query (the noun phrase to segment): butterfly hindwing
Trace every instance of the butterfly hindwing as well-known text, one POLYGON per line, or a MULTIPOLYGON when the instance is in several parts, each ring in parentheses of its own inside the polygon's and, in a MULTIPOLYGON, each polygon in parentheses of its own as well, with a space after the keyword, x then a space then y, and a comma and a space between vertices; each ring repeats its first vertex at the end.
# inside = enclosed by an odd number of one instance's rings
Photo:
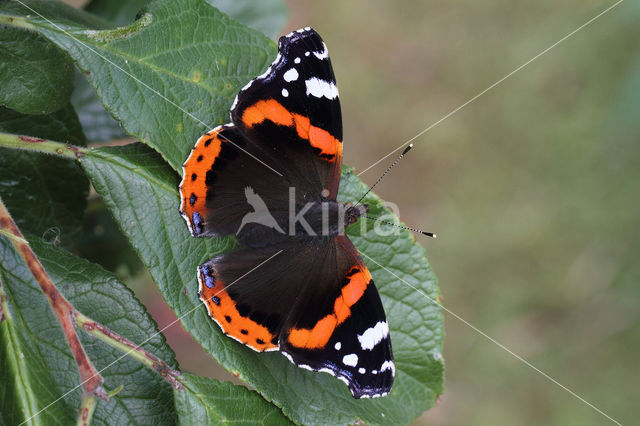
POLYGON ((395 371, 388 326, 380 298, 369 272, 347 236, 341 235, 333 240, 333 259, 325 259, 322 286, 305 286, 285 325, 280 336, 280 348, 295 364, 308 369, 330 373, 345 382, 355 398, 384 396, 388 393, 393 383, 395 371))
POLYGON ((271 245, 260 249, 246 248, 226 253, 210 260, 198 268, 200 298, 206 306, 210 317, 218 323, 224 333, 257 351, 275 350, 279 348, 278 337, 289 310, 289 304, 293 303, 297 294, 291 291, 291 283, 287 281, 286 266, 278 256, 286 256, 291 254, 287 247, 271 245), (249 272, 262 264, 253 274, 249 272))
POLYGON ((346 236, 296 243, 291 241, 260 248, 245 248, 221 255, 199 267, 200 297, 207 307, 209 314, 220 326, 224 333, 257 351, 281 350, 295 364, 308 369, 330 373, 346 382, 355 398, 386 395, 392 385, 395 372, 387 324, 381 301, 370 274, 346 236), (247 273, 255 268, 255 273, 247 273))

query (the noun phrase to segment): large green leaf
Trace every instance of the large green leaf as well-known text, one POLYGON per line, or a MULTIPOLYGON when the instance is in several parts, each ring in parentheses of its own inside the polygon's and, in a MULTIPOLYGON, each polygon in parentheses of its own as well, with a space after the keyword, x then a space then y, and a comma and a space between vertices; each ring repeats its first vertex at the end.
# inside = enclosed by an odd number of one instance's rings
POLYGON ((185 387, 184 391, 175 392, 175 402, 178 415, 181 424, 192 425, 216 424, 231 420, 238 425, 280 425, 290 423, 278 408, 268 403, 255 392, 240 386, 236 386, 227 382, 222 382, 189 374, 183 374, 185 387))
POLYGON ((73 89, 73 69, 71 57, 56 47, 52 42, 37 34, 21 29, 6 27, 0 27, 0 105, 5 105, 19 112, 30 114, 44 114, 54 112, 65 106, 68 102, 73 89))
MULTIPOLYGON (((5 366, 11 358, 19 360, 24 366, 1 369, 0 411, 9 424, 17 424, 61 398, 35 418, 36 423, 49 424, 70 424, 74 418, 80 402, 79 374, 70 350, 45 297, 23 262, 6 238, 0 237, 0 279, 8 296, 9 314, 15 323, 8 322, 2 326, 1 360, 5 366)), ((130 290, 101 268, 74 256, 54 245, 31 238, 31 246, 58 288, 77 309, 120 334, 138 343, 173 367, 177 366, 172 350, 167 346, 163 335, 159 333, 156 325, 130 290)), ((122 390, 108 402, 99 401, 94 417, 95 424, 175 423, 176 417, 172 401, 172 388, 154 372, 142 366, 139 362, 128 357, 121 358, 122 353, 91 336, 81 333, 80 338, 90 358, 98 370, 102 370, 106 389, 113 390, 123 385, 122 390)))
MULTIPOLYGON (((362 253, 380 291, 389 320, 397 368, 397 378, 389 397, 367 400, 355 400, 342 382, 326 374, 310 372, 296 367, 278 353, 257 353, 224 336, 217 325, 209 319, 197 295, 196 267, 208 259, 233 247, 233 240, 191 237, 177 210, 179 203, 177 188, 179 177, 157 154, 140 144, 130 146, 98 149, 81 159, 82 166, 154 278, 167 302, 180 318, 186 330, 227 369, 252 386, 268 400, 274 401, 292 421, 306 423, 352 423, 358 419, 372 423, 407 423, 434 404, 436 396, 442 392, 442 319, 439 307, 380 267, 375 262, 388 268, 395 274, 435 299, 438 295, 435 279, 425 258, 423 249, 415 244, 413 237, 405 232, 384 238, 371 231, 362 232, 356 227, 350 234, 355 245, 362 253)), ((344 199, 357 200, 367 188, 345 167, 340 196, 344 199)), ((386 213, 377 197, 370 195, 366 200, 373 214, 386 213)))
POLYGON ((123 126, 127 132, 158 150, 174 169, 178 170, 192 147, 194 139, 204 132, 228 120, 229 108, 239 88, 262 71, 275 56, 276 45, 263 35, 236 22, 201 0, 186 0, 181 2, 161 1, 150 4, 145 15, 129 27, 102 31, 90 31, 82 26, 63 21, 54 24, 29 11, 22 10, 23 14, 31 13, 29 21, 38 31, 72 56, 91 84, 106 107, 123 126))
MULTIPOLYGON (((0 318, 0 397, 0 424, 17 425, 31 418, 61 396, 54 375, 47 362, 47 353, 42 352, 30 329, 29 322, 32 318, 25 318, 25 313, 16 306, 16 298, 13 293, 14 287, 21 293, 26 293, 30 290, 19 288, 26 279, 28 272, 12 246, 7 242, 6 238, 0 237, 0 301, 2 302, 0 318)), ((61 400, 34 418, 32 424, 40 425, 49 424, 71 424, 74 419, 74 408, 65 400, 61 400)), ((72 377, 79 378, 78 374, 71 373, 72 377)), ((35 290, 32 294, 38 299, 35 290)))
MULTIPOLYGON (((82 224, 88 191, 88 181, 76 163, 70 160, 51 157, 43 154, 0 148, 0 195, 20 228, 24 231, 53 240, 59 238, 64 246, 71 247, 79 234, 82 224)), ((82 146, 87 144, 72 105, 67 106, 53 113, 45 115, 24 115, 0 106, 0 132, 19 134, 61 141, 82 146)))
MULTIPOLYGON (((103 141, 122 137, 124 133, 120 125, 105 109, 92 88, 82 74, 77 72, 75 82, 75 89, 72 96, 72 101, 76 109, 88 140, 93 141, 103 141)), ((286 9, 283 0, 272 0, 256 2, 240 1, 210 0, 209 3, 239 22, 273 37, 277 36, 281 30, 286 20, 286 9)), ((86 6, 85 10, 95 14, 116 25, 121 26, 131 24, 136 16, 150 1, 146 0, 93 0, 86 6)))

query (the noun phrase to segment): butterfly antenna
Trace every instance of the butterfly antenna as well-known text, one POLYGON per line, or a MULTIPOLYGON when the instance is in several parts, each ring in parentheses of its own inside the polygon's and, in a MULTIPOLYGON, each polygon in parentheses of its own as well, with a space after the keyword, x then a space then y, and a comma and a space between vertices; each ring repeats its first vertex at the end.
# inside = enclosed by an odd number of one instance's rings
POLYGON ((384 172, 370 188, 366 192, 355 204, 354 207, 357 207, 361 202, 373 189, 377 185, 381 182, 381 181, 396 164, 413 148, 413 144, 411 142, 396 159, 384 172))
POLYGON ((397 224, 394 223, 389 221, 378 218, 367 216, 363 216, 366 218, 370 220, 382 223, 388 225, 411 231, 417 233, 436 239, 437 237, 435 233, 426 232, 418 229, 397 224))

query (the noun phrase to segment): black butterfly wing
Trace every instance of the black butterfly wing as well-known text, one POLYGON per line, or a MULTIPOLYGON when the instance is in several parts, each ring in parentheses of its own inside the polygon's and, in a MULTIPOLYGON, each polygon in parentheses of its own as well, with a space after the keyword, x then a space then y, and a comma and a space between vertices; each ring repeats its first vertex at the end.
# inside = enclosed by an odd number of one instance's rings
POLYGON ((305 286, 281 331, 280 340, 280 350, 295 364, 308 369, 330 373, 346 383, 354 397, 359 398, 384 396, 390 391, 395 373, 389 330, 381 300, 368 270, 347 236, 339 236, 332 240, 331 256, 321 260, 320 282, 305 286))
POLYGON ((261 248, 246 248, 233 251, 214 258, 202 265, 198 268, 199 294, 200 298, 207 307, 209 315, 222 329, 224 333, 256 351, 277 350, 280 331, 292 305, 298 295, 297 288, 303 277, 302 271, 292 269, 288 261, 299 247, 284 245, 272 245, 261 248))
MULTIPOLYGON (((257 209, 280 217, 277 213, 287 209, 288 203, 288 187, 289 181, 269 168, 269 163, 273 163, 270 153, 266 153, 240 133, 234 125, 229 124, 215 128, 200 138, 183 166, 183 179, 180 185, 181 203, 180 210, 189 227, 191 234, 195 236, 216 236, 235 235, 241 228, 243 218, 257 209)), ((280 230, 283 225, 279 224, 280 230)))
POLYGON ((231 110, 232 123, 215 128, 200 138, 183 167, 183 179, 180 185, 181 203, 180 210, 194 236, 220 236, 236 234, 243 225, 243 217, 257 209, 247 193, 255 194, 254 199, 264 203, 269 213, 267 220, 271 225, 266 230, 286 231, 289 204, 289 188, 293 188, 296 205, 323 199, 335 200, 339 184, 342 153, 342 128, 340 107, 333 72, 326 48, 319 35, 313 29, 304 29, 280 38, 278 57, 265 73, 251 81, 238 95, 231 110), (292 69, 298 77, 292 81, 292 69))
POLYGON ((325 199, 335 200, 339 184, 342 156, 342 120, 337 86, 326 46, 319 35, 312 28, 304 28, 280 38, 278 56, 266 72, 252 81, 240 91, 231 110, 232 122, 251 140, 259 141, 270 150, 277 153, 278 166, 287 169, 294 182, 305 185, 309 190, 308 198, 317 199, 322 194, 325 199))
POLYGON ((281 350, 292 362, 304 368, 329 373, 346 382, 355 398, 382 396, 388 393, 393 382, 395 370, 385 314, 378 293, 367 269, 346 236, 333 238, 294 240, 262 248, 245 248, 221 255, 199 267, 200 297, 207 307, 209 314, 221 327, 224 333, 257 351, 281 350))

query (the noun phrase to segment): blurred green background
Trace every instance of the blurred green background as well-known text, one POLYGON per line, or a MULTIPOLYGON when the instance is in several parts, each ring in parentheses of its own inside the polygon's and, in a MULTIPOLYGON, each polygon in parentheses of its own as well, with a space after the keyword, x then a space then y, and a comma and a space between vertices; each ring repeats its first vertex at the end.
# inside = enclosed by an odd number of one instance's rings
MULTIPOLYGON (((375 190, 382 198, 397 203, 404 222, 438 233, 438 239, 420 238, 439 281, 445 306, 623 424, 637 424, 640 413, 640 261, 640 2, 627 0, 415 141, 415 149, 375 190)), ((329 47, 341 94, 345 132, 344 162, 362 170, 616 2, 587 0, 524 1, 482 0, 449 2, 433 1, 345 1, 291 2, 292 15, 287 29, 310 25, 320 31, 329 47)), ((445 313, 446 390, 437 405, 415 423, 435 425, 560 425, 611 424, 607 419, 453 317, 445 313)), ((359 176, 371 185, 392 158, 359 176)))
MULTIPOLYGON (((640 1, 627 0, 413 142, 417 147, 375 190, 383 198, 397 204, 404 222, 438 234, 438 240, 418 237, 439 280, 445 306, 623 424, 635 424, 640 413, 640 286, 640 13, 640 1)), ((613 4, 612 0, 545 0, 518 2, 501 0, 425 1, 290 1, 290 18, 283 32, 311 25, 324 37, 330 51, 341 94, 345 132, 344 162, 361 171, 613 4)), ((451 315, 445 314, 446 389, 437 405, 416 421, 418 425, 585 425, 610 424, 607 419, 451 315)), ((165 332, 183 367, 198 374, 230 379, 177 324, 165 332)), ((146 276, 135 276, 136 290, 162 327, 174 318, 146 276)), ((371 185, 391 158, 359 176, 371 185)), ((96 221, 103 234, 110 224, 96 221)))

